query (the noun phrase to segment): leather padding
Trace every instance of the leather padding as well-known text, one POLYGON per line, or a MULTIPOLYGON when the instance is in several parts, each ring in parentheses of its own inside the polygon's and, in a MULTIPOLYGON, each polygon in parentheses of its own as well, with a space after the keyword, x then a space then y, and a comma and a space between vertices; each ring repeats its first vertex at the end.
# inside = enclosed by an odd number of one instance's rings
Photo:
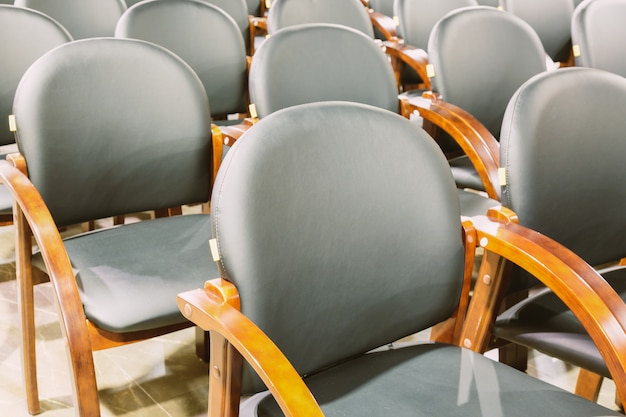
POLYGON ((41 194, 58 226, 62 226, 115 215, 208 201, 209 195, 211 146, 210 113, 203 85, 193 70, 176 55, 157 45, 137 40, 106 38, 94 38, 66 43, 45 54, 30 67, 18 86, 13 109, 16 116, 18 145, 27 162, 30 178, 41 194))
POLYGON ((16 7, 8 5, 0 5, 0 54, 3 58, 0 67, 0 121, 0 145, 15 143, 14 133, 9 131, 7 118, 11 111, 13 100, 18 83, 24 73, 33 62, 46 52, 61 44, 71 41, 72 37, 66 29, 53 19, 46 15, 35 10, 16 7))
POLYGON ((620 0, 603 0, 601 1, 589 1, 577 8, 573 14, 571 24, 572 42, 580 47, 580 56, 575 58, 577 66, 591 67, 606 70, 626 77, 626 56, 623 52, 626 35, 626 27, 624 23, 626 16, 626 1, 620 0))
POLYGON ((626 166, 623 160, 626 151, 624 110, 626 106, 626 78, 607 72, 586 68, 565 68, 556 72, 544 73, 533 78, 520 89, 511 100, 503 123, 501 143, 501 166, 506 169, 506 185, 502 189, 502 203, 516 212, 521 223, 550 237, 572 250, 593 266, 620 259, 626 252, 626 191, 619 185, 626 176, 626 166))
POLYGON ((220 8, 204 1, 196 0, 152 0, 136 5, 127 10, 118 21, 115 33, 115 37, 141 39, 155 43, 164 47, 175 53, 191 66, 202 81, 206 89, 213 116, 224 116, 230 113, 245 113, 247 109, 247 67, 246 48, 241 32, 233 18, 220 8))
POLYGON ((407 44, 427 51, 430 34, 432 29, 438 21, 449 12, 458 8, 478 5, 477 0, 424 0, 420 1, 408 0, 397 0, 393 2, 394 4, 394 15, 398 17, 399 21, 398 30, 405 42, 407 44))
POLYGON ((439 20, 433 29, 428 44, 429 61, 434 67, 435 75, 431 80, 434 90, 440 93, 443 99, 467 111, 483 124, 495 137, 499 139, 503 114, 509 100, 519 86, 536 74, 546 70, 546 58, 543 46, 538 36, 531 26, 515 15, 486 6, 476 6, 456 9, 439 20))
POLYGON ((255 104, 259 117, 264 117, 277 110, 294 105, 319 101, 352 101, 376 106, 396 112, 399 107, 397 87, 392 68, 387 57, 380 47, 370 38, 358 31, 344 26, 331 24, 304 24, 283 29, 269 37, 256 52, 250 69, 249 84, 250 101, 255 104))
POLYGON ((126 9, 126 3, 122 0, 91 0, 87 1, 65 0, 15 0, 14 5, 19 7, 23 7, 38 10, 52 17, 64 26, 72 35, 73 39, 81 39, 85 38, 113 36, 114 29, 117 21, 126 9))
MULTIPOLYGON (((397 114, 366 105, 342 102, 321 102, 287 108, 263 118, 232 147, 221 167, 213 192, 211 217, 220 252, 222 276, 234 282, 240 292, 242 311, 266 332, 301 373, 306 374, 428 327, 450 316, 458 301, 462 282, 464 251, 462 242, 457 191, 445 157, 428 134, 397 114)), ((246 385, 247 390, 261 390, 264 386, 258 381, 254 386, 246 385)))
POLYGON ((273 34, 277 31, 286 27, 311 23, 328 23, 344 25, 355 29, 363 33, 373 39, 374 33, 371 21, 365 8, 360 2, 352 0, 274 0, 268 13, 267 23, 268 27, 268 33, 273 34))

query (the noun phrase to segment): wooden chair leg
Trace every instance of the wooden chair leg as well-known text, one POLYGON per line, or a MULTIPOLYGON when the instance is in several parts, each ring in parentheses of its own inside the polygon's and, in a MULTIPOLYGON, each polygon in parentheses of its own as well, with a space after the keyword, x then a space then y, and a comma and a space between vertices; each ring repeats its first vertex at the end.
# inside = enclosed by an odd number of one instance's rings
POLYGON ((34 285, 30 258, 32 254, 31 232, 23 215, 19 211, 16 215, 16 274, 18 289, 18 307, 21 318, 21 352, 28 411, 32 414, 37 414, 41 411, 38 392, 36 362, 36 344, 34 296, 34 285))
MULTIPOLYGON (((591 401, 596 402, 598 398, 602 382, 604 378, 600 375, 585 369, 580 368, 580 370, 575 389, 576 394, 591 401)), ((618 398, 617 393, 616 395, 616 401, 618 398)))

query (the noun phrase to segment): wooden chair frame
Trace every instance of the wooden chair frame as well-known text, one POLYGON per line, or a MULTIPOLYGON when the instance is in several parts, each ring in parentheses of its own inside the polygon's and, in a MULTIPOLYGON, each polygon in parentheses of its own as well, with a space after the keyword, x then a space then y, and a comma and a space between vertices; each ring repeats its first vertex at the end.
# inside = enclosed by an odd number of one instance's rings
MULTIPOLYGON (((487 252, 463 328, 459 345, 481 353, 488 344, 493 323, 502 294, 503 282, 502 270, 506 260, 513 261, 535 275, 558 295, 575 313, 600 349, 611 371, 620 395, 626 394, 626 305, 594 269, 565 247, 540 234, 515 223, 513 214, 505 209, 490 211, 489 215, 473 219, 466 238, 478 243, 487 252)), ((239 371, 245 358, 264 381, 286 416, 323 416, 321 410, 310 392, 288 360, 264 333, 239 312, 239 298, 236 288, 223 278, 206 282, 205 289, 197 289, 178 295, 178 305, 185 316, 203 329, 211 332, 211 355, 209 393, 209 416, 234 417, 238 415, 240 391, 239 371)))
POLYGON ((76 410, 79 416, 99 417, 100 411, 92 352, 144 340, 193 326, 190 322, 143 331, 120 334, 106 331, 95 326, 86 319, 73 270, 57 227, 42 198, 27 176, 26 162, 20 154, 10 154, 5 161, 0 161, 0 180, 9 188, 14 198, 13 216, 15 225, 16 253, 16 273, 18 289, 18 304, 21 320, 21 337, 22 357, 28 412, 35 415, 41 411, 38 393, 36 361, 34 305, 33 288, 36 282, 30 260, 32 255, 32 238, 36 240, 47 269, 47 273, 53 288, 59 312, 59 318, 63 335, 67 342, 76 410))

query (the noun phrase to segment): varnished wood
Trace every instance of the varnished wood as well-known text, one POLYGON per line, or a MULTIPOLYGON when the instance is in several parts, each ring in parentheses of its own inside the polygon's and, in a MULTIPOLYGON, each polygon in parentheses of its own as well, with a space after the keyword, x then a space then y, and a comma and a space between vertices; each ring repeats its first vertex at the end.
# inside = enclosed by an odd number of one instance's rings
POLYGON ((397 31, 397 27, 396 23, 393 18, 382 13, 376 11, 370 8, 367 9, 373 27, 377 29, 381 33, 385 40, 392 41, 398 41, 397 31))
POLYGON ((499 164, 499 144, 493 136, 481 123, 468 113, 460 108, 442 100, 434 93, 426 93, 420 97, 410 98, 409 105, 424 119, 440 127, 450 135, 467 155, 477 171, 489 197, 498 200, 500 196, 500 187, 498 175, 499 164))
POLYGON ((579 372, 575 389, 575 393, 580 396, 594 402, 598 399, 602 381, 603 381, 604 377, 600 375, 585 369, 581 368, 579 372))
POLYGON ((395 42, 387 41, 382 44, 384 52, 390 57, 399 88, 399 90, 403 90, 400 78, 400 74, 404 66, 408 66, 414 70, 419 76, 423 83, 420 87, 431 91, 431 82, 427 72, 428 56, 424 50, 410 46, 400 42, 395 42))
POLYGON ((213 375, 209 387, 210 416, 234 416, 232 409, 238 400, 235 395, 225 391, 231 391, 234 385, 231 381, 223 379, 223 373, 230 369, 236 369, 237 364, 232 362, 240 359, 232 357, 241 355, 253 368, 265 383, 286 416, 302 416, 319 417, 323 415, 317 403, 297 372, 282 353, 265 334, 240 312, 238 306, 238 295, 233 285, 222 279, 208 281, 204 289, 192 290, 179 295, 177 301, 180 309, 187 318, 206 331, 211 331, 211 358, 210 373, 219 373, 220 377, 214 384, 213 375), (224 340, 213 336, 217 332, 229 342, 224 345, 224 340), (231 345, 240 354, 229 355, 231 345), (214 352, 221 358, 214 363, 214 352), (212 347, 215 339, 216 347, 212 347))
MULTIPOLYGON (((56 226, 40 195, 25 175, 8 162, 0 161, 0 177, 13 194, 16 207, 20 208, 46 263, 59 310, 60 325, 65 339, 71 360, 71 379, 76 401, 77 414, 81 416, 92 416, 96 417, 100 415, 96 381, 91 346, 82 304, 72 269, 56 226)), ((18 232, 23 231, 28 228, 17 228, 18 232)), ((26 396, 32 396, 32 392, 28 391, 29 387, 26 396)), ((28 399, 29 404, 34 403, 32 399, 28 399)), ((31 341, 35 340, 33 335, 31 341)))
MULTIPOLYGON (((606 364, 615 383, 617 391, 623 399, 626 392, 626 305, 616 292, 593 268, 571 251, 548 237, 512 222, 505 224, 495 222, 484 216, 474 220, 480 245, 485 251, 510 260, 529 272, 555 293, 576 316, 596 345, 606 364)), ((490 317, 484 321, 492 320, 489 308, 481 308, 475 296, 472 301, 466 322, 470 323, 469 316, 473 314, 490 317)), ((474 345, 481 347, 480 340, 476 340, 474 345)), ((469 329, 465 337, 471 338, 469 329)))

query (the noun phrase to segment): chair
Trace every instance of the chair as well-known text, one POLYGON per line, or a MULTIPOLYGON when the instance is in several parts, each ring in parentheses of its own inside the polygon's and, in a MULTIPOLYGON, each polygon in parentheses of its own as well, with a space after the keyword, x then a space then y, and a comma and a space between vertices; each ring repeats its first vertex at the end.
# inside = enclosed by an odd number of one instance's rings
MULTIPOLYGON (((68 32, 55 21, 42 13, 33 10, 20 8, 7 5, 0 5, 0 53, 3 63, 0 67, 0 112, 3 122, 3 126, 0 130, 0 146, 15 144, 14 134, 10 129, 8 121, 17 84, 28 67, 40 56, 49 50, 61 44, 73 40, 68 32)), ((12 224, 12 209, 13 201, 8 190, 4 186, 0 186, 0 225, 12 224)), ((5 152, 2 157, 6 156, 5 152)))
MULTIPOLYGON (((248 61, 242 36, 233 19, 218 7, 202 0, 153 0, 144 2, 129 9, 120 18, 115 31, 116 37, 141 39, 155 43, 165 47, 185 60, 198 75, 204 84, 211 107, 211 112, 215 123, 222 126, 243 123, 242 118, 248 115, 248 61)), ((213 141, 215 145, 220 147, 213 152, 215 157, 213 163, 214 177, 221 161, 221 133, 215 131, 213 141)))
MULTIPOLYGON (((529 24, 515 15, 487 6, 473 6, 454 10, 438 21, 431 33, 428 48, 428 57, 432 72, 431 84, 433 92, 421 97, 413 97, 412 103, 420 107, 419 112, 426 122, 451 135, 456 140, 450 143, 446 136, 440 137, 443 149, 450 155, 453 172, 459 186, 485 191, 491 198, 499 199, 498 157, 499 153, 497 142, 506 105, 519 86, 536 74, 547 70, 544 48, 538 36, 529 24), (460 153, 458 145, 464 142, 463 136, 449 131, 452 123, 470 133, 479 131, 482 143, 474 146, 474 150, 464 147, 460 153), (478 156, 474 151, 482 147, 489 150, 478 156)), ((442 135, 435 130, 434 136, 442 135)))
MULTIPOLYGON (((473 233, 471 222, 460 223, 456 189, 446 159, 430 137, 404 118, 382 109, 353 103, 323 102, 286 108, 261 120, 237 142, 222 165, 211 203, 215 254, 222 278, 206 282, 205 287, 179 294, 179 308, 191 320, 212 333, 211 369, 209 385, 209 416, 222 416, 423 415, 459 416, 620 415, 454 344, 430 343, 388 349, 386 345, 440 322, 461 309, 458 302, 465 298, 464 276, 477 238, 491 241, 489 247, 539 271, 575 309, 612 359, 612 366, 624 373, 626 356, 621 347, 626 340, 626 306, 593 269, 551 240, 517 225, 480 222, 473 233), (606 317, 606 334, 591 316, 606 317), (238 411, 241 393, 254 395, 238 411), (514 249, 501 249, 503 245, 516 245, 508 236, 521 240, 514 249), (543 244, 553 245, 554 253, 544 249, 543 244), (581 301, 570 294, 581 290, 581 301)), ((464 333, 463 345, 474 347, 472 334, 464 333)), ((480 306, 473 302, 470 312, 480 306)))
POLYGON ((20 289, 27 398, 30 412, 36 413, 39 407, 36 379, 32 286, 34 269, 48 270, 59 305, 60 321, 67 341, 73 377, 77 415, 98 416, 99 410, 92 351, 138 341, 191 326, 176 308, 175 294, 217 274, 215 266, 205 255, 210 232, 207 213, 158 218, 77 235, 61 241, 56 228, 95 219, 134 212, 160 209, 208 201, 210 186, 211 135, 210 112, 204 87, 198 77, 181 58, 155 44, 137 40, 108 38, 92 38, 64 44, 38 59, 25 74, 18 87, 13 108, 17 125, 16 136, 20 152, 1 164, 0 174, 16 201, 17 256, 16 267, 20 289), (31 256, 31 233, 41 250, 41 255, 31 256))
MULTIPOLYGON (((475 6, 479 4, 474 0, 398 0, 394 2, 394 14, 397 18, 399 23, 398 27, 399 37, 404 40, 406 45, 426 51, 428 47, 428 40, 431 32, 437 21, 450 11, 463 7, 475 6)), ((420 87, 424 82, 413 69, 405 65, 401 69, 401 83, 403 90, 407 91, 420 87)))
POLYGON ((500 4, 499 0, 478 0, 478 3, 481 5, 489 6, 494 7, 499 7, 500 5, 500 4))
POLYGON ((383 41, 388 40, 397 41, 397 23, 395 19, 393 7, 394 3, 394 0, 361 0, 361 1, 368 11, 374 31, 374 37, 383 41))
MULTIPOLYGON (((626 194, 618 187, 610 187, 612 180, 623 177, 624 165, 621 160, 626 122, 619 110, 626 105, 626 79, 606 71, 584 68, 571 68, 536 76, 523 85, 513 97, 504 118, 501 140, 501 162, 507 182, 503 185, 502 202, 517 214, 520 224, 536 230, 568 247, 591 265, 599 266, 616 265, 626 251, 622 237, 626 224, 626 194)), ((541 292, 512 307, 500 316, 496 322, 494 333, 498 338, 541 351, 604 377, 612 377, 612 372, 599 351, 570 311, 550 292, 541 292)), ((622 267, 603 268, 602 276, 622 297, 626 299, 626 270, 622 267)), ((582 385, 577 387, 577 392, 592 399, 597 398, 598 385, 589 394, 582 385)))
MULTIPOLYGON (((318 101, 331 101, 336 100, 356 102, 376 106, 409 117, 412 110, 409 100, 400 100, 397 91, 393 71, 386 56, 370 38, 357 30, 340 25, 328 24, 307 24, 284 28, 267 39, 252 61, 249 77, 249 89, 250 99, 260 119, 276 111, 290 106, 318 101)), ((467 215, 486 212, 487 208, 493 205, 494 201, 472 193, 462 193, 463 213, 467 215)))
POLYGON ((501 5, 503 9, 520 17, 529 23, 538 34, 549 57, 557 65, 561 67, 568 66, 572 66, 574 63, 572 52, 571 29, 571 21, 574 8, 573 0, 502 0, 501 5))
POLYGON ((624 27, 622 23, 626 13, 626 2, 618 0, 596 0, 582 3, 576 9, 572 18, 571 30, 575 53, 575 61, 577 66, 589 67, 601 69, 616 73, 626 77, 626 57, 623 51, 624 27))
POLYGON ((14 5, 19 7, 23 7, 38 10, 48 15, 56 20, 68 30, 74 39, 79 39, 92 37, 113 36, 114 29, 117 21, 121 15, 127 8, 124 0, 94 0, 88 1, 62 0, 15 0, 14 5))
POLYGON ((254 17, 250 16, 248 10, 248 6, 245 0, 203 0, 220 8, 233 18, 237 24, 242 34, 248 55, 253 56, 255 48, 254 46, 256 38, 252 36, 252 29, 254 26, 254 17))

